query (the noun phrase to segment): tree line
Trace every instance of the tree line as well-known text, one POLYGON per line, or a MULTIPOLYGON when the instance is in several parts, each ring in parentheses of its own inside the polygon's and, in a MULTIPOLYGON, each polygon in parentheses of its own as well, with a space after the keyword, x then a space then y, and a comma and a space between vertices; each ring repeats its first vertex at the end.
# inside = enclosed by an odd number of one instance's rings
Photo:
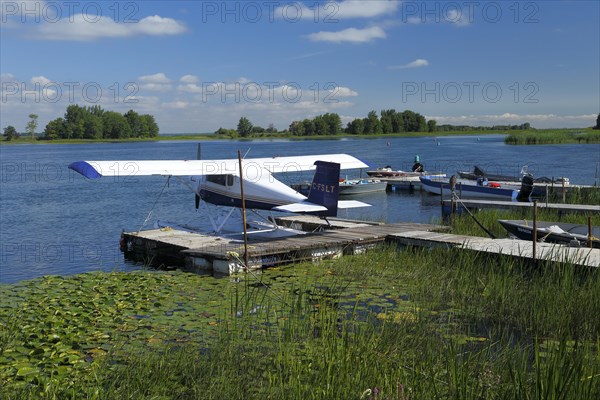
POLYGON ((149 114, 139 114, 131 109, 124 114, 113 111, 103 110, 100 106, 82 107, 78 105, 68 105, 64 116, 51 121, 46 125, 43 138, 47 140, 62 139, 115 139, 156 137, 159 133, 159 128, 153 116, 149 114))
POLYGON ((344 134, 351 135, 389 134, 409 132, 431 132, 454 131, 483 130, 527 130, 532 128, 528 122, 520 125, 501 125, 489 127, 460 125, 438 125, 435 119, 428 120, 422 115, 410 110, 399 112, 393 109, 381 111, 379 115, 374 110, 369 112, 365 118, 356 118, 344 126, 339 115, 335 113, 328 113, 317 116, 311 119, 307 118, 292 122, 286 130, 278 131, 271 123, 268 129, 253 125, 247 117, 241 117, 236 129, 219 128, 215 134, 233 137, 254 137, 277 133, 295 136, 311 136, 344 134))

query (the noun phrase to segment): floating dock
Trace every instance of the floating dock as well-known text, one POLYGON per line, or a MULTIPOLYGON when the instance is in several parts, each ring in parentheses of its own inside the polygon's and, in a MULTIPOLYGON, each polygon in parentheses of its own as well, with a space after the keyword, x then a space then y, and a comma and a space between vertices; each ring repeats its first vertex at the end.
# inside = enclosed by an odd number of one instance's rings
MULTIPOLYGON (((478 252, 532 259, 533 247, 531 242, 508 239, 494 239, 438 233, 449 229, 444 226, 427 224, 405 223, 384 224, 371 222, 330 219, 330 226, 317 217, 295 216, 278 219, 278 224, 311 232, 306 234, 277 239, 255 240, 248 243, 248 268, 254 270, 281 264, 305 261, 316 261, 361 253, 384 243, 421 247, 456 247, 478 252)), ((193 272, 220 275, 230 275, 244 270, 244 245, 241 241, 223 237, 164 228, 123 234, 126 257, 157 266, 178 266, 193 272)), ((559 262, 566 262, 581 266, 596 267, 600 266, 600 249, 572 248, 538 242, 536 258, 559 262)))

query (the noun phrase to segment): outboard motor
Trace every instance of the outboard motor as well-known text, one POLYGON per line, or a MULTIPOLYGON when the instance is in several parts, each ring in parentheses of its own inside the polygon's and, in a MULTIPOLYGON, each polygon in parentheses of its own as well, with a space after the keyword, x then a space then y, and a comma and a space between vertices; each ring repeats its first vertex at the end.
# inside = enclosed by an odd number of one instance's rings
POLYGON ((486 176, 486 173, 478 166, 474 166, 474 175, 484 177, 486 176))
POLYGON ((521 183, 521 187, 518 195, 517 196, 517 200, 520 202, 528 202, 534 186, 534 180, 532 174, 527 174, 522 177, 521 183))

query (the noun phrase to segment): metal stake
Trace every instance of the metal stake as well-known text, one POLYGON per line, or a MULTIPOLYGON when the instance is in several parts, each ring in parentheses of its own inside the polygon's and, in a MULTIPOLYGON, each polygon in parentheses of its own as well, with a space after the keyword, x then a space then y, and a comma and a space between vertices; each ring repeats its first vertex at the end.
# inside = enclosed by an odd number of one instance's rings
POLYGON ((240 177, 240 188, 242 208, 243 231, 244 245, 244 256, 245 272, 248 272, 248 250, 247 237, 246 216, 246 212, 244 191, 243 178, 243 173, 241 153, 239 149, 238 152, 239 171, 240 177))

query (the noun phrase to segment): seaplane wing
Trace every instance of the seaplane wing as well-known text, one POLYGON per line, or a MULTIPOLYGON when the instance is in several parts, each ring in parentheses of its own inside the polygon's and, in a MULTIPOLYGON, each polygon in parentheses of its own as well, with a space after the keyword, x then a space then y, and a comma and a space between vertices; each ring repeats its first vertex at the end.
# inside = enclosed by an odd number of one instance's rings
MULTIPOLYGON (((90 179, 96 179, 107 176, 112 177, 118 176, 122 177, 159 175, 166 176, 193 176, 229 174, 239 177, 239 164, 237 159, 223 159, 221 160, 126 160, 104 161, 78 161, 70 164, 69 168, 90 179)), ((321 155, 297 156, 243 159, 242 161, 244 175, 252 176, 263 172, 276 173, 314 170, 316 161, 334 162, 340 164, 340 169, 366 168, 368 165, 356 158, 346 154, 325 154, 321 155)))

